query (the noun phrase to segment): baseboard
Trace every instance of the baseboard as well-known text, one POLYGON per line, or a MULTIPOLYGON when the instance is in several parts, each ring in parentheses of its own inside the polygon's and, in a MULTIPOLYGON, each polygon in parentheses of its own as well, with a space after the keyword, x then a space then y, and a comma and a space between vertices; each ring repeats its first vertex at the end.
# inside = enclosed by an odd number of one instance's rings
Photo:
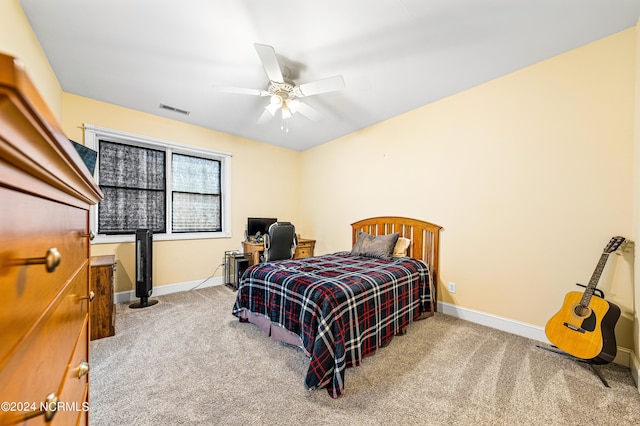
POLYGON ((442 313, 500 330, 549 344, 543 328, 529 324, 482 312, 460 307, 443 302, 438 302, 438 311, 442 313))
MULTIPOLYGON (((201 280, 186 282, 158 286, 154 286, 151 297, 165 295, 185 291, 189 291, 198 288, 204 288, 213 286, 224 285, 224 277, 214 277, 206 280, 201 280)), ((135 290, 131 290, 114 293, 114 303, 128 303, 136 301, 135 290)))
MULTIPOLYGON (((453 305, 443 302, 438 302, 438 311, 442 313, 499 330, 507 332, 541 342, 547 344, 551 344, 546 337, 543 327, 536 326, 498 316, 453 305)), ((616 357, 613 362, 620 365, 630 368, 636 384, 638 384, 638 377, 640 370, 640 364, 636 358, 632 350, 618 346, 616 357)))

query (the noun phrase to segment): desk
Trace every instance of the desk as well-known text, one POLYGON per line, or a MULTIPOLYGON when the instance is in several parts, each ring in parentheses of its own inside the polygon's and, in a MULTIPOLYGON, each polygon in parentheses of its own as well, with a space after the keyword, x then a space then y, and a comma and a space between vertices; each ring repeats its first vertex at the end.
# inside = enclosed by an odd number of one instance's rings
MULTIPOLYGON (((244 253, 249 259, 249 263, 251 266, 260 262, 260 257, 264 251, 264 244, 262 243, 249 242, 245 241, 243 244, 243 249, 244 253)), ((300 238, 294 254, 294 259, 299 259, 314 256, 314 249, 316 240, 306 239, 300 238)))

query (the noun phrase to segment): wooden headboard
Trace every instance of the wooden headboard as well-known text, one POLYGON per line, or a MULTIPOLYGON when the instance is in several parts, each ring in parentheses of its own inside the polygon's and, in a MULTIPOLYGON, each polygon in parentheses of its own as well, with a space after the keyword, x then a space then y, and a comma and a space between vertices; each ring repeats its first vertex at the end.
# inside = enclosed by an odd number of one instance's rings
POLYGON ((360 232, 365 232, 375 236, 390 234, 398 232, 400 236, 410 239, 412 242, 408 250, 408 255, 413 258, 424 261, 428 265, 431 275, 434 291, 436 291, 436 298, 434 298, 434 306, 436 306, 437 296, 437 291, 439 259, 439 233, 442 227, 432 223, 420 220, 408 218, 391 216, 382 216, 362 220, 351 224, 352 228, 352 245, 355 244, 357 237, 360 232))

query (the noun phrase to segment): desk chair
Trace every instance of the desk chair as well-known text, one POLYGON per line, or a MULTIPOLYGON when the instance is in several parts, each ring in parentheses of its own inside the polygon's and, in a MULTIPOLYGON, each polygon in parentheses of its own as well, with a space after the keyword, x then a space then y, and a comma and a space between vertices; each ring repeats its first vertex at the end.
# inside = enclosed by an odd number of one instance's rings
POLYGON ((269 228, 268 232, 264 237, 264 253, 261 259, 266 262, 278 260, 292 259, 298 243, 294 225, 289 222, 274 222, 269 228))

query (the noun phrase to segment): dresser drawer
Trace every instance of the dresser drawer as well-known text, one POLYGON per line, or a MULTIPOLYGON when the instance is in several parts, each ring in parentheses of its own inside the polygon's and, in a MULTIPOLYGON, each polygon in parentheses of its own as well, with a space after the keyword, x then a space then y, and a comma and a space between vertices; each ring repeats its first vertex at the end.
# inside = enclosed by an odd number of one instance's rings
POLYGON ((309 257, 311 256, 311 252, 310 248, 306 247, 297 247, 295 252, 295 256, 294 256, 296 259, 309 257))
MULTIPOLYGON (((78 413, 78 417, 76 423, 74 423, 78 426, 83 425, 89 426, 89 410, 85 410, 83 409, 78 413)), ((85 402, 89 403, 89 385, 88 382, 84 390, 83 398, 82 398, 85 402)))
MULTIPOLYGON (((0 187, 0 197, 6 205, 14 207, 0 209, 0 233, 2 240, 0 247, 0 328, 3 334, 0 340, 0 369, 7 355, 27 331, 31 329, 39 318, 60 292, 79 271, 87 268, 88 246, 88 214, 85 210, 42 199, 0 187), (56 248, 60 255, 60 265, 52 272, 48 272, 44 264, 20 264, 21 259, 43 259, 51 248, 56 248)), ((81 293, 87 294, 88 288, 81 293)))
POLYGON ((63 425, 73 425, 77 423, 80 412, 89 410, 86 392, 88 381, 88 370, 83 371, 81 365, 85 362, 87 368, 89 367, 88 348, 88 321, 85 321, 83 325, 82 330, 76 344, 74 352, 67 368, 62 389, 59 394, 59 401, 65 403, 65 409, 58 412, 55 415, 53 423, 63 425))
MULTIPOLYGON (((62 385, 70 362, 78 357, 86 356, 87 348, 88 300, 86 296, 88 283, 88 271, 85 266, 74 278, 68 286, 64 288, 55 301, 56 307, 50 315, 45 314, 25 336, 15 350, 11 352, 0 373, 0 401, 17 401, 41 404, 51 392, 55 392, 60 396, 59 392, 63 389, 62 385), (85 345, 78 345, 79 337, 85 339, 85 345), (80 337, 82 332, 85 337, 80 337)), ((10 424, 24 413, 10 412, 0 412, 0 424, 10 424)), ((37 423, 43 421, 34 419, 37 423)))
POLYGON ((314 256, 314 252, 315 240, 299 239, 294 255, 294 259, 300 259, 314 256))

